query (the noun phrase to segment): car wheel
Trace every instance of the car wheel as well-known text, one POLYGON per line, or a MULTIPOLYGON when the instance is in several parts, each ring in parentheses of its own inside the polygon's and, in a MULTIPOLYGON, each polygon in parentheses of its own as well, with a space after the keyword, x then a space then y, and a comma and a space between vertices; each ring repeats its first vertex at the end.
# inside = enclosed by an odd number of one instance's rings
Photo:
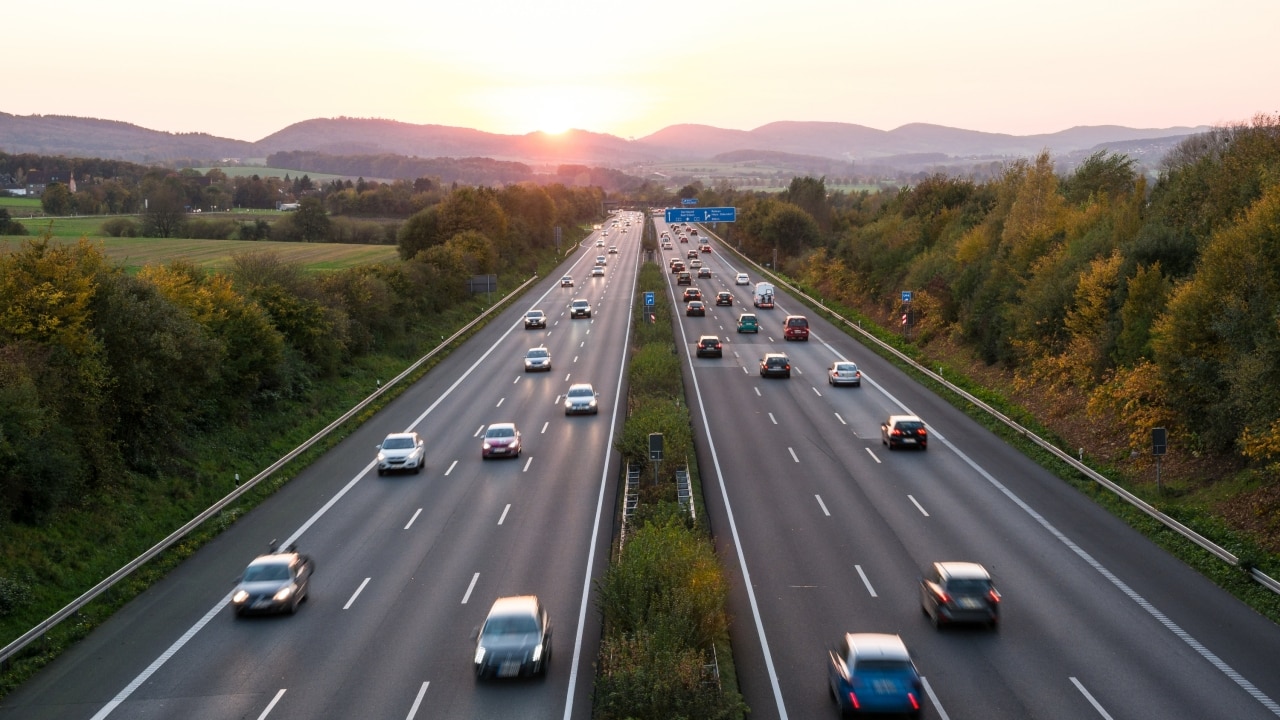
POLYGON ((422 470, 422 464, 420 463, 419 465, 415 466, 414 473, 416 475, 420 474, 422 470))
POLYGON ((791 373, 788 371, 785 375, 786 378, 790 378, 791 377, 791 373))
POLYGON ((385 472, 382 468, 378 468, 377 470, 377 474, 378 476, 382 476, 386 473, 385 472))

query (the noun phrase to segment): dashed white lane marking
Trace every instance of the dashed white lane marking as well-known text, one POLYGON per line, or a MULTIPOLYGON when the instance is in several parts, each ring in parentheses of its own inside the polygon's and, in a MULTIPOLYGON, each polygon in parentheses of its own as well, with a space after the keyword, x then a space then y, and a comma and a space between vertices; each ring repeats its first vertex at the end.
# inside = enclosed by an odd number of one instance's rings
POLYGON ((929 517, 929 514, 922 506, 914 497, 914 496, 909 494, 908 497, 911 501, 917 508, 925 517, 929 517))
POLYGON ((855 569, 862 580, 870 595, 872 598, 878 597, 866 574, 860 565, 855 565, 855 569))
POLYGON ((409 713, 406 718, 406 720, 413 720, 416 716, 429 685, 429 682, 423 682, 413 704, 410 709, 409 713))
POLYGON ((815 494, 815 498, 817 501, 825 516, 830 517, 831 514, 820 496, 820 495, 815 494))
POLYGON ((498 521, 497 525, 502 525, 504 522, 511 507, 511 506, 508 502, 505 507, 498 521))
POLYGON ((351 607, 370 581, 371 578, 366 577, 361 583, 347 602, 342 609, 346 610, 351 607))
POLYGON ((461 604, 467 604, 470 596, 478 580, 479 572, 475 572, 461 601, 461 604))
POLYGON ((1077 689, 1090 703, 1101 716, 1107 720, 1114 720, 1106 711, 1077 679, 1076 677, 1069 677, 1069 680, 1074 684, 1077 689))
POLYGON ((422 511, 422 508, 418 508, 414 513, 408 522, 403 529, 408 530, 413 524, 420 515, 422 511))
POLYGON ((286 689, 281 688, 273 698, 272 700, 258 717, 258 720, 264 720, 286 692, 286 689))

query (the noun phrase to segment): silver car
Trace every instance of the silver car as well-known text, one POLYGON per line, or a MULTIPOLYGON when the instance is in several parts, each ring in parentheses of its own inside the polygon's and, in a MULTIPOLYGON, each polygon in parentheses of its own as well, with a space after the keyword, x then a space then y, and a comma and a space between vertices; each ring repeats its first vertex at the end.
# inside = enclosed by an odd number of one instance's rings
POLYGON ((294 613, 299 605, 307 599, 310 579, 314 571, 314 563, 309 556, 298 553, 296 547, 292 545, 283 552, 277 552, 273 542, 272 552, 255 558, 247 567, 231 597, 231 605, 237 616, 255 613, 294 613))
POLYGON ((571 386, 565 398, 564 407, 566 415, 581 414, 598 414, 598 405, 597 398, 598 394, 594 390, 592 385, 588 383, 579 383, 571 386))
POLYGON ((525 372, 548 371, 552 370, 552 358, 547 348, 541 346, 528 350, 524 359, 524 364, 525 372))
POLYGON ((834 361, 829 367, 827 371, 827 378, 830 385, 851 385, 856 387, 860 387, 861 381, 861 373, 855 363, 848 361, 834 361))
POLYGON ((410 470, 416 474, 420 473, 425 463, 425 451, 424 442, 416 431, 407 433, 393 433, 387 436, 381 444, 377 446, 379 451, 377 455, 377 473, 382 475, 388 472, 410 470))

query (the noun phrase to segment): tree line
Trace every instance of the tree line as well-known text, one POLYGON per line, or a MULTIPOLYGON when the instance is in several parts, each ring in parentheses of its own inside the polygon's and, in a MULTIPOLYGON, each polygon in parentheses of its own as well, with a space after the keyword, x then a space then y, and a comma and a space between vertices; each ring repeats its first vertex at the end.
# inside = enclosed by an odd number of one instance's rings
POLYGON ((470 274, 531 270, 553 244, 552 226, 561 224, 565 243, 578 242, 601 209, 599 189, 515 186, 501 189, 465 188, 442 194, 400 227, 401 262, 311 274, 266 252, 238 254, 228 272, 206 272, 185 261, 146 267, 134 275, 111 263, 92 243, 57 244, 46 235, 25 241, 19 249, 0 255, 0 522, 38 523, 61 505, 87 502, 123 475, 150 477, 182 473, 192 434, 240 424, 253 412, 305 397, 360 355, 416 347, 417 326, 467 297, 465 283, 470 274))
POLYGON ((823 178, 795 178, 786 191, 772 196, 697 186, 682 190, 706 205, 736 205, 739 219, 722 233, 760 263, 774 262, 817 294, 869 310, 894 325, 909 310, 907 330, 916 341, 962 343, 986 362, 1012 371, 1017 382, 1079 399, 1082 413, 1111 424, 1124 453, 1150 451, 1150 429, 1165 426, 1184 450, 1266 468, 1273 484, 1280 459, 1280 134, 1280 115, 1260 115, 1249 121, 1189 137, 1166 157, 1154 182, 1136 171, 1133 158, 1106 152, 1095 153, 1068 175, 1056 174, 1049 155, 1007 163, 1000 175, 983 181, 935 174, 912 186, 885 192, 828 192, 823 178), (899 301, 903 290, 915 292, 909 308, 899 301))

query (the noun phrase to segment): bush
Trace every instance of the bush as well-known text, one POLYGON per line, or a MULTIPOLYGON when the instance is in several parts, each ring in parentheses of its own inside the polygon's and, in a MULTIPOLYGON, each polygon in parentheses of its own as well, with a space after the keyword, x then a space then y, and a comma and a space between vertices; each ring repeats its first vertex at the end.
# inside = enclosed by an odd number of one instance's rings
POLYGON ((119 217, 105 221, 101 227, 102 234, 112 237, 138 237, 140 233, 139 225, 133 220, 129 218, 119 217))
POLYGON ((31 588, 26 584, 0 575, 0 617, 9 615, 31 601, 31 588))
POLYGON ((634 637, 610 637, 602 641, 598 675, 595 687, 595 717, 604 720, 634 719, 639 720, 719 719, 741 717, 747 708, 737 692, 720 692, 715 677, 708 669, 711 660, 706 653, 642 632, 634 637))
POLYGON ((191 219, 186 222, 182 233, 183 237, 194 239, 218 239, 222 240, 230 238, 238 229, 238 225, 234 220, 226 219, 191 219))

